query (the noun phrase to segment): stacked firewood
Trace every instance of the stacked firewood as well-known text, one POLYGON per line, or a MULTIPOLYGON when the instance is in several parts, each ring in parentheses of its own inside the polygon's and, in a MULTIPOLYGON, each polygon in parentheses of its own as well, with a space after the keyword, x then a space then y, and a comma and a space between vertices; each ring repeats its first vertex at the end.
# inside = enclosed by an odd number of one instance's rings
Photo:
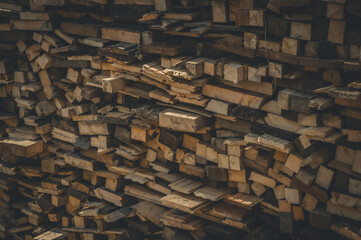
POLYGON ((5 0, 0 3, 0 239, 7 239, 220 239, 242 239, 249 240, 272 239, 361 239, 361 83, 360 78, 361 4, 359 0, 44 0, 5 0))

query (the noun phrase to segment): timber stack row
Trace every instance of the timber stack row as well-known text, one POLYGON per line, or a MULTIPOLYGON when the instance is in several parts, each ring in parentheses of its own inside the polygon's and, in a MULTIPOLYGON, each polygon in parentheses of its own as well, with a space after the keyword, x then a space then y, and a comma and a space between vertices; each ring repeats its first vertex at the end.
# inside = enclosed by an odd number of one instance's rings
POLYGON ((360 56, 361 34, 361 1, 354 0, 100 0, 4 0, 0 2, 0 155, 0 239, 110 239, 244 239, 248 240, 275 239, 361 239, 361 71, 360 56))

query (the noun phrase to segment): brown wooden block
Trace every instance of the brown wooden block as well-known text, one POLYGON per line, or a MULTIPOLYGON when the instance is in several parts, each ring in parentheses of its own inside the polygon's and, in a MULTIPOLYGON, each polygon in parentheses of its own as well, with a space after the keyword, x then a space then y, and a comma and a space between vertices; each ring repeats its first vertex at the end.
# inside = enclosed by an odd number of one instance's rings
POLYGON ((345 29, 346 21, 342 20, 338 20, 330 19, 330 21, 328 31, 328 35, 327 40, 330 42, 339 44, 343 44, 344 42, 345 29))
POLYGON ((288 54, 296 56, 300 55, 301 49, 301 42, 297 39, 290 38, 288 37, 284 37, 282 43, 282 53, 288 54))
POLYGON ((311 24, 307 23, 297 22, 291 22, 290 33, 291 38, 292 38, 311 41, 311 24))

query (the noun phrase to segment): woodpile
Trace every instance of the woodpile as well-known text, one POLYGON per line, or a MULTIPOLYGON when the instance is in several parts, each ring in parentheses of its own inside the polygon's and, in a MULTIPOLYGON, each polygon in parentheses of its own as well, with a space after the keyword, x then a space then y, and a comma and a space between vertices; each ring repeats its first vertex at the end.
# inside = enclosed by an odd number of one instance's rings
POLYGON ((0 239, 44 240, 61 239, 196 239, 241 239, 250 240, 273 239, 361 239, 361 83, 360 78, 361 4, 358 0, 88 0, 2 0, 0 7, 0 239))

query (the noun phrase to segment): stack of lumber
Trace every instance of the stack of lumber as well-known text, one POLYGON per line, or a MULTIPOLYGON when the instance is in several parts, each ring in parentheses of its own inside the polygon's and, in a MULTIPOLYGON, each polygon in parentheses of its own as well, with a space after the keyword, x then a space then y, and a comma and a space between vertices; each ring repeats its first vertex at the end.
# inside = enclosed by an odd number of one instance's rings
POLYGON ((110 239, 241 239, 250 240, 273 239, 361 239, 361 66, 360 57, 361 35, 361 1, 356 0, 49 0, 2 0, 0 7, 0 239, 110 239))

